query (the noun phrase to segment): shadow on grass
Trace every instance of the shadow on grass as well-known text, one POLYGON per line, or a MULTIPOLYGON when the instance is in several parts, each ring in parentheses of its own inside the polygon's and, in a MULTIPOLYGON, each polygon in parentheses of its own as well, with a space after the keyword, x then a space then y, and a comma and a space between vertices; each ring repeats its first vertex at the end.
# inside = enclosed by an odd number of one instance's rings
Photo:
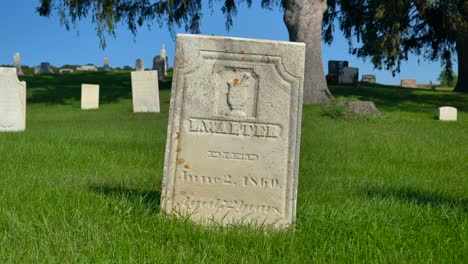
POLYGON ((409 203, 415 203, 422 206, 429 205, 437 207, 441 206, 456 207, 461 207, 464 211, 468 211, 468 199, 464 198, 460 198, 458 199, 446 196, 441 194, 423 191, 407 187, 403 188, 382 188, 370 187, 365 190, 366 195, 370 198, 390 198, 397 199, 404 202, 409 203))
POLYGON ((468 94, 459 93, 447 91, 434 91, 422 89, 413 89, 382 85, 375 84, 361 83, 359 87, 353 86, 341 86, 343 85, 329 86, 330 90, 335 97, 340 96, 357 96, 364 101, 372 101, 379 107, 383 107, 395 110, 402 110, 412 112, 419 112, 436 111, 438 107, 445 106, 451 106, 455 107, 460 111, 468 111, 468 94))
POLYGON ((111 197, 119 199, 124 199, 129 201, 135 204, 144 204, 145 208, 153 212, 159 212, 160 208, 160 199, 161 195, 159 191, 147 190, 141 190, 128 188, 121 186, 99 185, 90 185, 89 189, 95 193, 108 197, 111 197))
MULTIPOLYGON (((28 103, 41 103, 64 104, 68 104, 70 100, 81 101, 81 86, 83 83, 100 85, 100 103, 109 103, 118 101, 120 99, 132 99, 131 82, 131 76, 130 71, 120 71, 118 72, 80 72, 65 74, 52 74, 30 75, 21 76, 20 79, 27 82, 28 99, 28 103)), ((170 89, 171 85, 171 80, 159 81, 159 90, 170 89)))

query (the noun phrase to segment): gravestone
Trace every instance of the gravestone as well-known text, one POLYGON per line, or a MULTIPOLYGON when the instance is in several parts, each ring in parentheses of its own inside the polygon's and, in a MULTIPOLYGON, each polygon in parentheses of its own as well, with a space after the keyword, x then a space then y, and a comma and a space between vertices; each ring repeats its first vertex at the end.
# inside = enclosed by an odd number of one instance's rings
POLYGON ((348 61, 339 61, 331 60, 329 61, 328 62, 328 73, 326 76, 327 84, 337 84, 340 73, 344 67, 348 67, 348 61))
POLYGON ((165 78, 166 74, 166 61, 164 58, 163 60, 161 56, 156 56, 153 61, 153 67, 158 73, 159 79, 162 80, 165 78))
POLYGON ((167 61, 168 61, 166 53, 165 46, 163 45, 159 56, 154 57, 153 62, 153 70, 159 71, 158 72, 158 76, 160 80, 164 80, 167 74, 168 65, 167 61))
POLYGON ((295 220, 304 75, 305 45, 301 43, 179 34, 177 38, 177 44, 166 150, 161 204, 164 211, 178 215, 188 215, 194 221, 207 224, 212 221, 223 224, 236 223, 270 224, 279 227, 289 226, 295 220))
POLYGON ((92 65, 84 65, 82 66, 77 68, 76 70, 78 71, 82 71, 97 72, 98 70, 96 66, 92 65))
POLYGON ((136 112, 160 112, 159 94, 158 81, 158 71, 135 71, 131 73, 132 89, 133 111, 136 112))
POLYGON ((99 85, 89 84, 82 84, 81 101, 81 109, 98 109, 99 107, 99 85))
POLYGON ((349 63, 348 61, 339 61, 332 60, 328 61, 328 74, 330 75, 334 75, 338 76, 340 72, 344 67, 348 67, 349 63))
POLYGON ((14 65, 16 69, 16 74, 19 76, 25 75, 24 74, 21 67, 21 58, 20 53, 16 52, 13 56, 14 65))
POLYGON ((145 70, 144 61, 141 59, 137 59, 135 65, 135 71, 143 71, 145 70))
POLYGON ((104 57, 103 62, 103 71, 107 72, 111 71, 111 69, 109 65, 110 61, 108 57, 104 57))
POLYGON ((370 74, 366 74, 362 76, 362 81, 365 82, 372 83, 376 83, 376 75, 370 74))
POLYGON ((26 126, 26 82, 20 82, 17 77, 16 68, 8 68, 0 67, 0 132, 24 131, 26 126))
POLYGON ((402 79, 401 82, 401 87, 410 88, 417 88, 416 80, 414 79, 402 79))
POLYGON ((51 67, 50 63, 46 62, 43 62, 39 65, 41 66, 36 67, 34 71, 35 74, 43 74, 54 73, 51 67))
POLYGON ((357 84, 358 82, 359 70, 358 68, 348 67, 343 67, 340 71, 338 79, 338 83, 341 84, 357 84))
POLYGON ((453 107, 445 106, 439 108, 439 120, 444 121, 457 121, 457 109, 453 107))
POLYGON ((75 71, 73 69, 65 68, 64 69, 60 69, 59 72, 61 74, 72 73, 75 71))

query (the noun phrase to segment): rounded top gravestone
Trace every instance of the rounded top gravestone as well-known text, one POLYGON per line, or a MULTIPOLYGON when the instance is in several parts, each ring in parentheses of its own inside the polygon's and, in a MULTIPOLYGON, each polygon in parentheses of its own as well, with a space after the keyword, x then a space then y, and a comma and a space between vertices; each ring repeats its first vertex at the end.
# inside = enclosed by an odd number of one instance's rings
POLYGON ((453 107, 448 106, 444 106, 439 108, 439 120, 444 121, 457 121, 457 109, 453 107))

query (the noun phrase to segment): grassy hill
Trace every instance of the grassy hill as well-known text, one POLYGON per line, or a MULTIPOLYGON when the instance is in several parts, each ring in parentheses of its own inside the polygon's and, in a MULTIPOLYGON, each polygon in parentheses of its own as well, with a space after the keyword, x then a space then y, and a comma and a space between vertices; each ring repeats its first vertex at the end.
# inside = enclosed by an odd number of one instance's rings
POLYGON ((406 89, 364 84, 359 87, 335 86, 330 89, 335 96, 351 96, 374 101, 382 113, 382 118, 334 119, 322 115, 321 106, 304 106, 298 197, 297 224, 289 230, 268 232, 250 227, 205 228, 160 214, 159 204, 170 93, 170 82, 160 83, 161 113, 132 113, 130 74, 126 72, 114 73, 76 73, 64 75, 23 76, 28 84, 27 130, 23 133, 0 133, 0 262, 61 262, 240 263, 370 263, 380 262, 401 263, 465 263, 468 232, 468 96, 451 92, 406 89), (80 109, 81 83, 101 84, 101 105, 99 110, 84 111, 80 109), (459 122, 441 122, 435 119, 437 107, 446 105, 459 108, 459 122))

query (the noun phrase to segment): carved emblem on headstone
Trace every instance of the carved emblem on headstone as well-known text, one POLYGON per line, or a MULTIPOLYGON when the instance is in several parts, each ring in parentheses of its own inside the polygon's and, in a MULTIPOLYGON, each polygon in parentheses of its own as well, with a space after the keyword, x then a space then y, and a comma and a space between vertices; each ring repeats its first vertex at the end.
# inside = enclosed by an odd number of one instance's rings
POLYGON ((237 116, 245 116, 246 114, 244 111, 244 102, 246 99, 246 93, 248 88, 251 84, 250 82, 252 78, 251 73, 245 73, 241 80, 237 79, 232 80, 227 83, 228 87, 227 102, 231 110, 230 115, 237 116))

